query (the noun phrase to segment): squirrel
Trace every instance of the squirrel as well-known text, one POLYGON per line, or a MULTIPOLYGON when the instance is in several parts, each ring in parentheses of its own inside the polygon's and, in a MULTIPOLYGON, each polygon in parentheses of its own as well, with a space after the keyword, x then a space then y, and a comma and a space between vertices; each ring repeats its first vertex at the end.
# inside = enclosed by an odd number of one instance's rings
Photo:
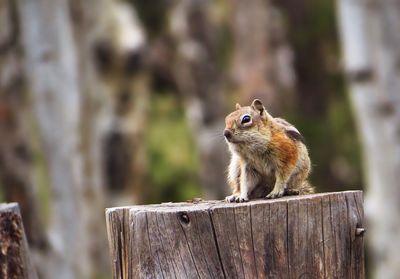
POLYGON ((304 139, 297 129, 284 119, 272 117, 267 111, 260 100, 255 99, 250 106, 242 107, 236 103, 236 110, 228 115, 225 120, 226 126, 223 133, 231 154, 231 159, 228 169, 227 180, 232 189, 232 195, 226 197, 226 202, 244 202, 254 198, 260 198, 264 196, 268 199, 278 198, 285 195, 314 194, 314 189, 307 179, 311 169, 311 163, 307 148, 304 143, 304 139))

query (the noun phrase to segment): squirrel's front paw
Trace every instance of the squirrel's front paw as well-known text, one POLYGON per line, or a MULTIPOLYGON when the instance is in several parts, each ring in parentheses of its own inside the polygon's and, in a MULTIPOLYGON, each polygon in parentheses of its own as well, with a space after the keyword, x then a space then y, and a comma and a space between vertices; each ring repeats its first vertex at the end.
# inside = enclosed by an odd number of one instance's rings
POLYGON ((238 203, 247 202, 248 200, 248 198, 241 197, 241 196, 237 194, 232 194, 234 195, 227 196, 225 199, 225 201, 231 203, 235 202, 238 203))
POLYGON ((284 196, 285 193, 285 189, 281 189, 283 190, 278 190, 276 191, 274 190, 267 195, 266 198, 267 199, 272 199, 279 198, 283 196, 284 196))

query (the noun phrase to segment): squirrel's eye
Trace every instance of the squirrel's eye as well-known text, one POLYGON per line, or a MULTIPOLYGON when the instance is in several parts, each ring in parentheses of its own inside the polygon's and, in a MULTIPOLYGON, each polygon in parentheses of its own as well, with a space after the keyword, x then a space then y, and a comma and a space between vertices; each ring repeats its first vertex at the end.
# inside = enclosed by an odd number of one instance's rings
POLYGON ((245 124, 250 122, 251 120, 251 119, 250 115, 244 115, 241 119, 241 124, 245 124))

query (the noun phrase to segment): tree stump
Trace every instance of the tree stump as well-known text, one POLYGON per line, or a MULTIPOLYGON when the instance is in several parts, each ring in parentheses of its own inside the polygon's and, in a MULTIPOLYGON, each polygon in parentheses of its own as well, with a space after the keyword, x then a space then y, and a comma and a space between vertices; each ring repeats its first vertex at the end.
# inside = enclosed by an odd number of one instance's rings
POLYGON ((106 216, 113 271, 113 278, 364 278, 363 199, 361 190, 342 192, 286 197, 274 200, 259 200, 238 204, 231 204, 220 201, 207 201, 195 203, 167 203, 163 204, 112 208, 106 210, 106 216))
POLYGON ((0 278, 25 279, 37 279, 37 276, 29 257, 29 251, 21 216, 19 208, 17 203, 11 203, 9 204, 0 204, 0 278))

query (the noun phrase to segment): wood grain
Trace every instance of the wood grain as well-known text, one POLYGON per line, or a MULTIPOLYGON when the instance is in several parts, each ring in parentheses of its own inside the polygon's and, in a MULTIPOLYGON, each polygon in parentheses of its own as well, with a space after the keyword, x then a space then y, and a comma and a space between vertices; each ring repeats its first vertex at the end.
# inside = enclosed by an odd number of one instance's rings
POLYGON ((28 246, 19 208, 17 203, 11 203, 7 204, 0 204, 0 278, 27 279, 37 279, 37 275, 30 259, 28 246))
POLYGON ((274 200, 257 200, 240 204, 231 204, 220 201, 209 201, 197 203, 172 203, 107 209, 106 213, 111 255, 113 266, 113 278, 342 278, 365 278, 364 253, 364 237, 362 233, 356 233, 357 228, 363 228, 363 199, 361 190, 342 192, 287 197, 274 200))

